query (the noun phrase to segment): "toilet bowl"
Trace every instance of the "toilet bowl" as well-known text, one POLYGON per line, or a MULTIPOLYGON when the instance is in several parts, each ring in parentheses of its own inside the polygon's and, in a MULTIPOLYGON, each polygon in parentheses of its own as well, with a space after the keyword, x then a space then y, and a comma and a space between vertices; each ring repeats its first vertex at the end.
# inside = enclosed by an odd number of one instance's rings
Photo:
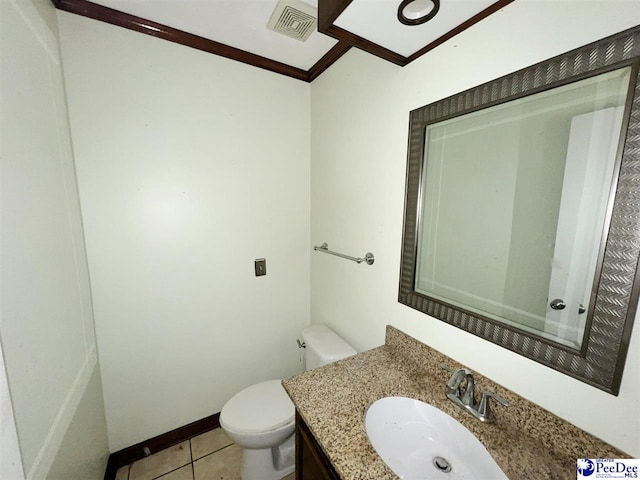
MULTIPOLYGON (((237 393, 223 407, 220 414, 220 425, 230 438, 243 449, 242 455, 241 476, 242 480, 279 480, 292 473, 295 467, 295 442, 294 438, 295 420, 295 408, 281 384, 281 380, 270 380, 253 385, 237 393)), ((314 325, 304 330, 301 335, 305 345, 305 360, 307 369, 315 368, 358 353, 325 325, 314 325)))
POLYGON ((294 471, 293 461, 295 454, 292 440, 290 447, 286 442, 289 438, 293 439, 295 420, 295 408, 281 384, 281 380, 272 380, 253 385, 239 392, 226 403, 220 414, 220 425, 230 438, 243 449, 243 456, 241 476, 243 480, 278 480, 294 471), (289 456, 291 461, 284 462, 289 456))

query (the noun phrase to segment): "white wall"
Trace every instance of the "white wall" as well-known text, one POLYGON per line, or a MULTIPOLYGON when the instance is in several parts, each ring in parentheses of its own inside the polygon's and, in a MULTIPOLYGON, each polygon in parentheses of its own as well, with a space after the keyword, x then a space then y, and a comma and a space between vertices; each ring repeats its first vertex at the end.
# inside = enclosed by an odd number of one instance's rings
MULTIPOLYGON (((2 160, 1 197, 1 299, 0 334, 24 472, 28 479, 45 478, 56 459, 67 454, 61 444, 69 426, 76 417, 77 408, 88 389, 89 379, 97 368, 94 330, 90 289, 60 60, 56 17, 51 3, 45 0, 2 0, 1 5, 1 72, 2 76, 0 106, 2 114, 0 156, 2 160)), ((107 457, 105 411, 99 407, 91 409, 84 418, 92 419, 95 438, 104 438, 103 445, 96 443, 96 456, 104 469, 107 457)), ((89 394, 101 396, 100 383, 94 383, 89 394)))
POLYGON ((409 111, 640 23, 640 1, 550 1, 518 0, 403 69, 356 50, 350 51, 312 84, 311 241, 317 243, 325 241, 338 250, 357 255, 371 250, 377 258, 373 266, 360 266, 337 258, 316 254, 311 256, 311 323, 327 323, 361 351, 384 342, 384 325, 391 324, 634 456, 640 457, 640 320, 636 321, 619 396, 615 397, 397 303, 399 265, 401 246, 408 122, 409 111))
POLYGON ((95 307, 95 316, 111 451, 115 451, 220 411, 225 402, 239 390, 255 382, 296 374, 300 367, 295 338, 309 322, 309 158, 310 88, 308 84, 185 47, 59 11, 65 71, 95 307), (267 258, 267 276, 254 277, 254 258, 267 258))

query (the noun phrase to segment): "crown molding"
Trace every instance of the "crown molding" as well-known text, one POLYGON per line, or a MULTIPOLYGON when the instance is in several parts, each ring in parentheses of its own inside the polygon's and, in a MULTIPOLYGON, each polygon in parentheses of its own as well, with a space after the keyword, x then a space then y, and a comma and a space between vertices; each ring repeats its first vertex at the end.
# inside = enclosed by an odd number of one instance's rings
POLYGON ((85 0, 52 0, 53 5, 58 9, 117 26, 217 55, 306 82, 310 82, 328 68, 334 62, 350 49, 351 45, 340 41, 307 71, 233 47, 153 21, 104 6, 85 0))
POLYGON ((352 47, 357 48, 402 67, 408 64, 507 5, 516 0, 499 0, 482 11, 408 57, 399 54, 333 24, 343 11, 351 4, 353 0, 320 0, 318 6, 318 31, 339 41, 332 48, 308 70, 304 70, 178 29, 85 0, 50 0, 57 9, 125 28, 237 61, 259 68, 307 82, 311 82, 326 70, 352 47))
POLYGON ((408 57, 403 56, 380 45, 338 27, 334 23, 346 8, 351 4, 353 0, 320 0, 318 6, 318 28, 320 32, 347 43, 371 54, 403 67, 470 27, 509 4, 516 0, 499 0, 477 14, 408 57))

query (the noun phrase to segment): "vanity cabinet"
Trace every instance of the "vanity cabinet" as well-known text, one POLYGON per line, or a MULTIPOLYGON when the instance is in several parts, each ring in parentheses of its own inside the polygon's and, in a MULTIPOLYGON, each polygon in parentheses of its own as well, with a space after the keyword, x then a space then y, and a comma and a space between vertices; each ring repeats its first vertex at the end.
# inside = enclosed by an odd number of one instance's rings
POLYGON ((312 434, 296 410, 295 430, 296 454, 295 476, 296 480, 340 480, 340 477, 334 469, 312 434))

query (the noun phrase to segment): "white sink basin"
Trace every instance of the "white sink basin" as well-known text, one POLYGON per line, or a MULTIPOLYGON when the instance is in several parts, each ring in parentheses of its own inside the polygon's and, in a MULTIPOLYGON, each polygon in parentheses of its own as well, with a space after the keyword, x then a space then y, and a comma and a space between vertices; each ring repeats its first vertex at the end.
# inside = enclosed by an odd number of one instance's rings
POLYGON ((508 479, 482 444, 474 435, 455 419, 437 408, 420 401, 404 397, 386 397, 375 402, 368 408, 365 418, 365 428, 370 441, 376 451, 393 472, 403 480, 458 479, 495 480, 508 479))

